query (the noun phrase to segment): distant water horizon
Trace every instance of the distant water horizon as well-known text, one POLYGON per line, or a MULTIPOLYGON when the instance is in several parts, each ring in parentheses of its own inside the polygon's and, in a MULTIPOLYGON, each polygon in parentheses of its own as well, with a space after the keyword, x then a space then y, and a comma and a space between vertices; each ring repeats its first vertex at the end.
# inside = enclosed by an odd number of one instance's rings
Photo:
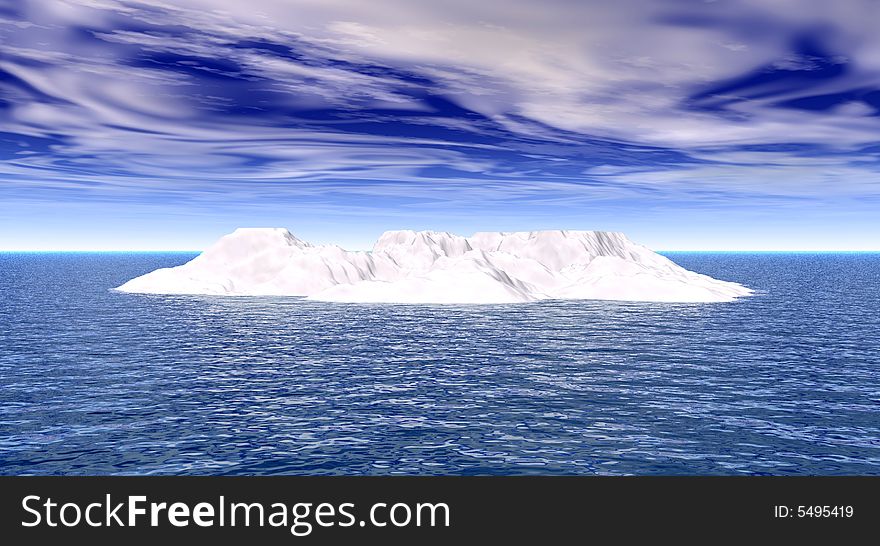
MULTIPOLYGON (((0 254, 70 253, 96 254, 103 253, 138 253, 161 254, 201 254, 206 249, 184 249, 178 250, 156 249, 109 249, 105 250, 99 249, 0 249, 0 254)), ((789 254, 851 254, 855 253, 872 254, 880 254, 880 249, 872 250, 830 250, 826 249, 776 250, 723 249, 713 250, 662 250, 651 249, 658 253, 666 254, 703 253, 707 254, 726 253, 738 253, 761 254, 774 253, 789 254)), ((371 248, 350 248, 346 250, 359 251, 369 251, 371 248)))
POLYGON ((118 293, 110 289, 153 269, 183 264, 201 251, 4 251, 0 261, 0 474, 451 474, 880 475, 880 251, 662 251, 684 268, 755 288, 758 294, 727 303, 687 304, 598 301, 548 301, 502 305, 394 305, 320 303, 289 297, 158 296, 118 293))

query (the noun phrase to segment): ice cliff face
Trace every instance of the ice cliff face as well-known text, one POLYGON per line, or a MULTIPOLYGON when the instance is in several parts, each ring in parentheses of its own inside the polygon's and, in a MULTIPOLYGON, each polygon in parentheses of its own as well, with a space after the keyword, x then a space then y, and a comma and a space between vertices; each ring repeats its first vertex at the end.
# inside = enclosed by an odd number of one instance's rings
POLYGON ((450 303, 511 303, 545 299, 598 299, 682 302, 719 302, 751 294, 751 290, 736 283, 721 281, 681 268, 668 259, 630 241, 621 233, 587 231, 481 232, 467 238, 444 232, 422 231, 391 231, 383 234, 370 252, 350 252, 333 245, 312 246, 282 228, 241 228, 225 236, 193 260, 179 267, 160 269, 131 280, 116 289, 125 292, 164 294, 270 295, 306 296, 316 300, 347 302, 450 303))

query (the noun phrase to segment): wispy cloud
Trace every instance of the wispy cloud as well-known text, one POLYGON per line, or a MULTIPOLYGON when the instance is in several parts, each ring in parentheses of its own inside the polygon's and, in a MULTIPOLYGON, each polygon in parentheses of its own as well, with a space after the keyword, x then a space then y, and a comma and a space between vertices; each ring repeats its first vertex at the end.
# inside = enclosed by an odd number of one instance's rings
POLYGON ((0 10, 0 198, 55 199, 60 188, 110 199, 123 194, 139 199, 185 193, 217 200, 299 195, 305 199, 323 190, 329 206, 365 196, 398 206, 410 199, 469 209, 482 202, 541 204, 605 199, 729 200, 876 196, 880 190, 880 170, 875 159, 880 141, 880 41, 873 24, 880 8, 871 0, 827 3, 807 0, 700 2, 623 0, 616 2, 409 2, 183 0, 145 3, 125 0, 34 0, 12 3, 0 10))

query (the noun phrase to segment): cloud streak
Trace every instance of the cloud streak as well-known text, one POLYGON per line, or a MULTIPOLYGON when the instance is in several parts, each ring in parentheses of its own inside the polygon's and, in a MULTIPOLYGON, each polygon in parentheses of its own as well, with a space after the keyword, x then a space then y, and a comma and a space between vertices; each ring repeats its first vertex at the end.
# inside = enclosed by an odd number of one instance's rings
POLYGON ((741 202, 745 199, 875 198, 880 192, 877 157, 880 144, 880 41, 871 22, 879 7, 872 1, 812 2, 808 0, 705 2, 674 1, 564 2, 408 2, 183 0, 172 3, 105 0, 30 0, 1 6, 0 17, 0 200, 55 199, 60 189, 96 198, 165 199, 169 193, 187 193, 217 200, 299 195, 305 199, 322 191, 341 211, 369 195, 383 212, 410 200, 471 210, 486 202, 532 204, 630 199, 636 208, 646 202, 741 202))

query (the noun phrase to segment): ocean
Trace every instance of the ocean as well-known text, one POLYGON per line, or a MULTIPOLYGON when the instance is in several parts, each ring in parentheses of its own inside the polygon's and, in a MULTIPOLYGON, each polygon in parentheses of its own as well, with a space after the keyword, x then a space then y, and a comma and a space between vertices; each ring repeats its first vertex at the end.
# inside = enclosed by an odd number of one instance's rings
POLYGON ((0 253, 0 474, 405 474, 500 475, 517 474, 757 474, 790 475, 880 474, 880 253, 664 253, 683 267, 754 288, 759 294, 730 303, 676 304, 593 301, 542 301, 528 304, 459 306, 336 304, 272 297, 152 296, 112 292, 111 288, 153 269, 181 264, 195 256, 187 253, 0 253))

